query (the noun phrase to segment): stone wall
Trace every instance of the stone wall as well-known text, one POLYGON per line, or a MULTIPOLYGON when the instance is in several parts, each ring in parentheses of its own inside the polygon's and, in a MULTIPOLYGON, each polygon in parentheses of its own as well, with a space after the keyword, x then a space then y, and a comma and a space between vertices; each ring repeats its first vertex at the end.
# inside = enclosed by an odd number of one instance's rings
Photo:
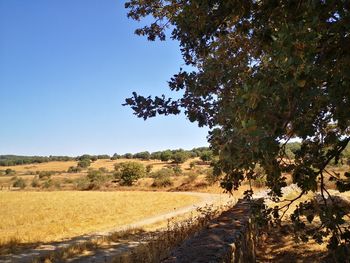
POLYGON ((224 212, 217 218, 210 223, 207 228, 201 231, 193 237, 185 241, 183 244, 172 251, 170 256, 161 262, 167 263, 182 262, 189 262, 193 263, 198 262, 225 262, 246 263, 255 262, 255 250, 257 230, 255 225, 252 220, 251 211, 251 202, 242 200, 239 200, 235 206, 229 210, 224 212))

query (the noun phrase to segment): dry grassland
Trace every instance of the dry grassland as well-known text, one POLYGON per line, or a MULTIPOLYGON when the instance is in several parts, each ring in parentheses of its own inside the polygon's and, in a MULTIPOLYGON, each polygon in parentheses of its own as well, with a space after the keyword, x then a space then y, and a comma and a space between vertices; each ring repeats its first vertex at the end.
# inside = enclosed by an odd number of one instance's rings
POLYGON ((113 228, 140 220, 144 218, 170 211, 177 208, 198 202, 199 198, 184 194, 141 192, 91 192, 61 191, 59 192, 0 192, 0 244, 5 244, 12 241, 20 243, 24 243, 47 242, 59 240, 97 231, 109 230, 113 228))

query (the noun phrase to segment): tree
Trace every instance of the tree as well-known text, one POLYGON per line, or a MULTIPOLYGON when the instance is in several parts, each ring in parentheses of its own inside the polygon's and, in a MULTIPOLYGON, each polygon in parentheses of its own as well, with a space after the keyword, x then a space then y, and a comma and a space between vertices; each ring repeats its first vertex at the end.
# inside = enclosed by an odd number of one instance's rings
POLYGON ((132 159, 133 158, 133 154, 129 153, 127 153, 123 155, 123 158, 128 159, 132 159))
POLYGON ((211 161, 213 159, 213 155, 212 151, 208 150, 201 152, 200 157, 201 160, 205 162, 211 161))
POLYGON ((180 164, 178 163, 183 163, 187 160, 189 159, 189 153, 182 150, 178 151, 177 151, 172 155, 172 159, 175 163, 180 164))
POLYGON ((121 156, 119 154, 115 153, 111 158, 111 160, 116 160, 121 158, 121 156))
MULTIPOLYGON (((349 1, 254 1, 194 0, 186 1, 154 0, 144 1, 130 0, 124 5, 129 9, 128 17, 139 20, 147 16, 154 16, 154 22, 136 30, 136 34, 146 36, 150 40, 165 40, 167 31, 172 39, 179 41, 184 61, 189 67, 182 69, 170 79, 169 86, 172 91, 181 91, 182 97, 176 100, 164 96, 148 97, 141 96, 134 92, 132 97, 127 99, 125 105, 131 106, 137 116, 145 119, 159 115, 179 114, 183 108, 189 120, 210 128, 209 141, 214 152, 220 157, 214 170, 221 179, 221 184, 228 192, 237 189, 243 181, 254 178, 254 168, 258 163, 267 174, 266 183, 271 190, 270 196, 277 200, 281 198, 281 188, 287 185, 282 172, 291 172, 294 182, 302 189, 301 196, 307 193, 320 191, 323 200, 317 205, 311 201, 299 208, 292 219, 304 236, 310 236, 321 242, 326 237, 332 236, 328 247, 344 259, 350 239, 350 229, 345 225, 346 213, 332 197, 325 184, 326 177, 335 181, 339 191, 350 191, 350 172, 342 180, 327 168, 331 161, 338 162, 341 153, 350 141, 350 39, 349 1), (301 138, 301 148, 296 151, 294 162, 286 162, 285 144, 292 138, 301 138), (314 218, 320 218, 318 231, 306 227, 308 219, 314 222, 314 218)), ((277 220, 288 206, 276 207, 274 215, 277 220)), ((246 191, 247 197, 251 197, 252 191, 246 191)))
POLYGON ((126 185, 130 186, 136 181, 145 175, 146 171, 144 165, 138 162, 123 162, 125 163, 120 163, 116 165, 115 164, 115 169, 118 174, 118 176, 117 177, 122 179, 124 185, 126 185))
POLYGON ((77 163, 77 167, 80 168, 86 168, 90 166, 91 164, 91 160, 89 159, 82 159, 77 163))
POLYGON ((156 151, 158 152, 152 152, 151 155, 150 159, 155 160, 160 160, 161 158, 161 153, 163 152, 160 151, 156 151))
POLYGON ((162 152, 161 152, 160 156, 160 160, 165 162, 169 161, 172 157, 173 154, 172 153, 170 150, 166 150, 162 152))
POLYGON ((144 160, 149 160, 151 156, 151 154, 147 151, 143 152, 135 153, 133 156, 133 158, 136 158, 144 160))

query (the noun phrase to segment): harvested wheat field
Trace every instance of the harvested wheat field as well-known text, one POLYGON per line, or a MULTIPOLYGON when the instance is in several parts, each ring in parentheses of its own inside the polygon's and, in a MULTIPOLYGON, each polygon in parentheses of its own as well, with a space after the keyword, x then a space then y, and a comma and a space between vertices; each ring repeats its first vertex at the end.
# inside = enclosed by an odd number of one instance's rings
POLYGON ((134 222, 152 216, 164 213, 180 207, 192 204, 198 202, 199 197, 183 194, 156 192, 93 192, 61 191, 59 192, 0 192, 0 244, 4 245, 9 242, 24 243, 46 242, 55 241, 97 231, 101 231, 106 230, 134 222))

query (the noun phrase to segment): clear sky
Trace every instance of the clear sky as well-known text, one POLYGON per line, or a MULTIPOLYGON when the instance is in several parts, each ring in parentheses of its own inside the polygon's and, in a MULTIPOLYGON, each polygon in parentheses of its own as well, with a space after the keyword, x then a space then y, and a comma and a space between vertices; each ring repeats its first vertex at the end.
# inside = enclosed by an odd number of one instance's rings
POLYGON ((172 41, 160 42, 148 42, 145 38, 134 35, 134 30, 140 25, 127 17, 121 0, 0 0, 0 112, 1 116, 0 139, 0 154, 47 155, 77 155, 85 153, 94 154, 108 154, 181 148, 188 149, 199 146, 206 146, 207 130, 198 128, 196 124, 189 122, 184 115, 167 117, 159 117, 145 121, 133 115, 131 109, 120 106, 133 90, 145 95, 169 94, 166 82, 183 64, 178 44, 172 41))

